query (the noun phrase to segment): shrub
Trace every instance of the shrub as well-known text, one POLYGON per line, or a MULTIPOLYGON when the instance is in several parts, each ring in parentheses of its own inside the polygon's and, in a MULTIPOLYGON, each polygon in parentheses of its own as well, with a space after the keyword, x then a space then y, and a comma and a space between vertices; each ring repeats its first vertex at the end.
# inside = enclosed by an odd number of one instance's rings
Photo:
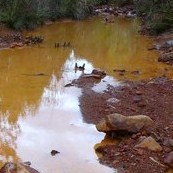
POLYGON ((145 22, 151 33, 156 34, 163 32, 173 27, 173 1, 171 0, 137 0, 139 1, 135 1, 136 8, 137 10, 137 14, 140 16, 144 16, 145 20, 145 22))

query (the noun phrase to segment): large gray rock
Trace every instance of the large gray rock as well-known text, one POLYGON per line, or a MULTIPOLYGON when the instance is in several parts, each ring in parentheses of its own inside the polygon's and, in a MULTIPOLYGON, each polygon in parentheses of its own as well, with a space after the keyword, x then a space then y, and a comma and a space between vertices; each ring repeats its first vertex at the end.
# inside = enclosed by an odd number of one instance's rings
POLYGON ((0 169, 0 173, 39 173, 38 171, 31 167, 22 163, 18 163, 9 162, 5 163, 5 165, 0 169))
POLYGON ((107 133, 112 132, 119 133, 117 132, 123 131, 129 133, 136 133, 140 131, 141 129, 145 129, 153 126, 154 122, 153 121, 150 117, 143 115, 128 116, 124 116, 120 114, 115 113, 113 114, 108 115, 99 122, 96 126, 96 127, 98 131, 107 133))

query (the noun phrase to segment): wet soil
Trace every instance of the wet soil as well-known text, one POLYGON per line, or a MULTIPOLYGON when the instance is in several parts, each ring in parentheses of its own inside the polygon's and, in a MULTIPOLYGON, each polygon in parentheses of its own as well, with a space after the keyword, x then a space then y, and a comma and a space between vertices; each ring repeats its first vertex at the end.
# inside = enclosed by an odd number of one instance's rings
POLYGON ((0 49, 11 48, 27 46, 33 44, 37 44, 42 42, 43 40, 44 39, 40 36, 23 36, 25 35, 21 32, 17 31, 7 28, 1 24, 0 25, 0 49))
POLYGON ((83 88, 83 94, 80 98, 80 106, 83 116, 84 120, 89 123, 97 124, 102 118, 109 114, 114 113, 118 113, 122 114, 126 116, 135 115, 146 115, 150 117, 155 121, 155 125, 152 131, 141 131, 134 135, 126 136, 122 141, 122 136, 118 145, 103 145, 95 150, 103 155, 100 159, 100 162, 116 169, 122 173, 150 173, 148 172, 157 173, 164 173, 169 169, 163 162, 166 154, 173 150, 172 145, 168 144, 167 140, 172 138, 173 134, 173 108, 172 104, 173 94, 172 92, 173 88, 173 81, 164 77, 159 77, 154 79, 136 82, 132 81, 124 81, 122 86, 116 87, 111 86, 107 86, 107 90, 102 93, 97 93, 92 90, 92 86, 99 82, 99 80, 91 79, 79 79, 76 83, 78 86, 83 88), (142 149, 136 149, 135 146, 140 138, 142 136, 151 136, 155 138, 158 143, 162 146, 163 150, 160 152, 154 152, 142 149), (109 102, 109 100, 113 98, 118 99, 118 102, 109 102))
POLYGON ((19 41, 22 42, 16 38, 21 36, 21 33, 13 30, 9 29, 2 25, 0 25, 0 49, 7 48, 8 48, 12 45, 11 44, 17 41, 18 43, 19 41))

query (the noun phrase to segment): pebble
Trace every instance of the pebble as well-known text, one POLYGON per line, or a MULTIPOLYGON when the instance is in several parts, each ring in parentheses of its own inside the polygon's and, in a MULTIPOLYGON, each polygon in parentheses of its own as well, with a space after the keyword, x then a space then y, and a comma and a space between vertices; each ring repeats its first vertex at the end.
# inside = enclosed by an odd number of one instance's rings
POLYGON ((164 159, 164 163, 171 167, 173 167, 173 152, 171 152, 167 154, 164 159))
POLYGON ((56 156, 55 155, 60 153, 60 152, 56 150, 52 150, 51 153, 52 156, 56 156))

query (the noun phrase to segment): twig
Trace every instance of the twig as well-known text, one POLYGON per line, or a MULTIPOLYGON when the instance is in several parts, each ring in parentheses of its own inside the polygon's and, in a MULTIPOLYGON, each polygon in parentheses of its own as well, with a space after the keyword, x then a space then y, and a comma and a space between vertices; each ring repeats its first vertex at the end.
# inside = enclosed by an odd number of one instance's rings
POLYGON ((161 163, 153 158, 154 157, 149 157, 149 159, 161 166, 163 167, 167 167, 161 163))

